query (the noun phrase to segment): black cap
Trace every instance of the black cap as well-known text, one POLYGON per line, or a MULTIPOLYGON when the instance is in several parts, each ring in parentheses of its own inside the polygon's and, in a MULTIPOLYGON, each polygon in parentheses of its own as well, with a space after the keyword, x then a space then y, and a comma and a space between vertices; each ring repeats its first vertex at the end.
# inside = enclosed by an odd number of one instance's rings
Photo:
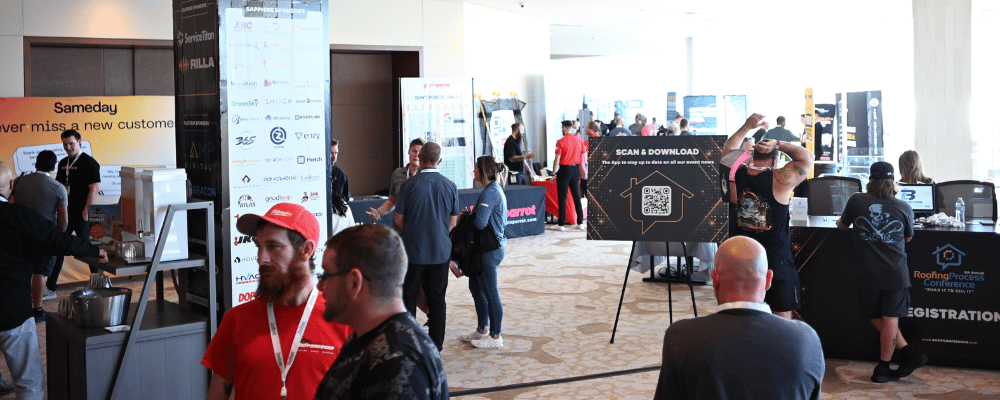
POLYGON ((884 162, 877 162, 871 165, 870 170, 870 174, 869 179, 894 179, 894 170, 892 164, 882 161, 884 162))

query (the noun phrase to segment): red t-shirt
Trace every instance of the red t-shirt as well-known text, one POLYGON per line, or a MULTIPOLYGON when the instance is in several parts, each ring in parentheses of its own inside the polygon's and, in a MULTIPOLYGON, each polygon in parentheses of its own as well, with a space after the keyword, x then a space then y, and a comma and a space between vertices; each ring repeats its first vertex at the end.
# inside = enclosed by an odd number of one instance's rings
MULTIPOLYGON (((278 399, 281 387, 280 371, 276 362, 268 325, 267 303, 259 300, 254 300, 233 308, 226 313, 215 336, 210 343, 201 363, 234 385, 235 398, 243 400, 250 399, 278 399)), ((289 371, 286 383, 289 400, 304 399, 313 399, 320 382, 335 360, 351 330, 348 326, 326 321, 322 318, 325 308, 325 299, 320 292, 292 366, 289 371)), ((274 309, 283 356, 287 362, 296 330, 306 304, 292 307, 275 304, 274 309)))
POLYGON ((658 129, 657 125, 651 124, 646 124, 641 130, 641 136, 656 136, 658 129))
POLYGON ((564 137, 558 140, 556 146, 555 154, 560 156, 559 165, 575 165, 581 163, 581 156, 585 154, 584 145, 582 140, 574 135, 570 134, 564 134, 564 137))

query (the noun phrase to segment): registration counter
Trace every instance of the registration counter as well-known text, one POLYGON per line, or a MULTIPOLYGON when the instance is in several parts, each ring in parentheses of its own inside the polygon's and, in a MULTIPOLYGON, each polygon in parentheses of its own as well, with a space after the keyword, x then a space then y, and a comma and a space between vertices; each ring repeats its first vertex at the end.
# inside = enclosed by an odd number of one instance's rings
MULTIPOLYGON (((931 364, 962 367, 999 369, 1000 364, 1000 236, 995 227, 976 224, 964 228, 938 228, 916 229, 913 239, 906 244, 911 285, 910 317, 900 319, 900 328, 907 341, 916 345, 929 357, 931 364)), ((811 217, 809 222, 793 223, 791 230, 792 247, 802 286, 802 301, 801 318, 816 330, 821 340, 826 357, 866 360, 875 360, 879 352, 879 336, 872 324, 860 314, 855 276, 860 265, 855 253, 850 232, 836 229, 836 217, 811 217)))

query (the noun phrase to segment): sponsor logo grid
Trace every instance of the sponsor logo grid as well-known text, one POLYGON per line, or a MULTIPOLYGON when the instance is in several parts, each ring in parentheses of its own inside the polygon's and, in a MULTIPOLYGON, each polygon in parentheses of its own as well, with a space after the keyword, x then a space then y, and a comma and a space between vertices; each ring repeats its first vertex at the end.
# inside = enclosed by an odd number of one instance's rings
MULTIPOLYGON (((226 8, 224 43, 228 56, 219 68, 226 71, 227 98, 225 119, 228 124, 229 183, 233 189, 231 208, 235 216, 231 222, 231 262, 234 280, 233 305, 252 300, 257 283, 256 248, 251 237, 239 233, 235 225, 239 215, 250 213, 261 215, 278 202, 289 202, 303 205, 320 220, 321 234, 325 234, 326 216, 325 164, 329 158, 328 149, 322 149, 326 126, 323 99, 325 95, 326 77, 314 75, 313 61, 327 56, 322 46, 304 45, 323 41, 322 19, 310 13, 304 17, 298 14, 293 20, 265 18, 257 13, 244 13, 248 7, 226 8)), ((186 62, 189 69, 211 61, 201 59, 196 63, 186 62)))

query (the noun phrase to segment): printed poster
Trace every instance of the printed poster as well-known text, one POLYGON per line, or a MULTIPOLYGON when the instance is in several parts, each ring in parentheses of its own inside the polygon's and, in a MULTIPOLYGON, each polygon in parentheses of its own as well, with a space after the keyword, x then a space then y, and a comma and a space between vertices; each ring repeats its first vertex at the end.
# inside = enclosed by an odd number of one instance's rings
POLYGON ((327 168, 329 161, 329 148, 327 138, 327 92, 329 88, 329 53, 324 0, 309 0, 276 5, 252 1, 220 10, 222 31, 220 70, 222 81, 221 109, 222 143, 228 154, 227 173, 224 178, 228 185, 229 198, 224 207, 229 207, 231 219, 225 221, 231 234, 228 238, 228 261, 231 266, 230 282, 222 283, 231 285, 231 305, 235 306, 254 299, 258 278, 257 249, 250 237, 237 232, 236 222, 239 215, 249 213, 262 215, 279 202, 299 203, 315 215, 320 223, 320 238, 327 239, 327 168))
MULTIPOLYGON (((175 143, 174 98, 170 96, 96 96, 92 97, 44 97, 0 98, 0 159, 10 166, 16 175, 34 172, 37 154, 45 149, 55 152, 59 160, 67 157, 60 136, 65 129, 76 129, 81 135, 81 149, 101 163, 101 186, 96 204, 117 203, 121 190, 120 168, 124 165, 161 165, 169 167, 175 165, 175 143)), ((110 239, 111 231, 107 229, 108 220, 117 206, 99 206, 91 205, 90 221, 92 243, 107 243, 110 239)), ((62 272, 62 282, 87 280, 90 269, 82 262, 67 257, 62 272)))
MULTIPOLYGON (((428 142, 436 142, 442 147, 441 164, 438 171, 454 182, 459 189, 471 188, 473 184, 473 174, 475 155, 473 139, 474 132, 472 80, 468 78, 401 78, 402 139, 401 143, 403 156, 407 153, 409 142, 416 138, 421 138, 428 142)), ((502 153, 502 142, 500 148, 502 153)))
POLYGON ((101 165, 101 196, 121 196, 120 170, 122 165, 174 165, 174 101, 172 96, 141 96, 109 97, 46 97, 0 98, 0 159, 9 165, 17 176, 35 171, 35 159, 42 150, 54 151, 60 160, 66 157, 60 135, 65 129, 76 129, 81 135, 81 151, 94 157, 101 165))
POLYGON ((595 137, 590 139, 588 192, 588 239, 669 242, 720 242, 728 236, 728 207, 721 197, 718 185, 719 167, 726 136, 713 136, 595 137))
POLYGON ((516 121, 513 110, 497 110, 492 112, 490 120, 490 138, 492 146, 494 152, 493 156, 498 160, 503 160, 503 156, 504 146, 507 139, 511 134, 510 126, 516 121))

